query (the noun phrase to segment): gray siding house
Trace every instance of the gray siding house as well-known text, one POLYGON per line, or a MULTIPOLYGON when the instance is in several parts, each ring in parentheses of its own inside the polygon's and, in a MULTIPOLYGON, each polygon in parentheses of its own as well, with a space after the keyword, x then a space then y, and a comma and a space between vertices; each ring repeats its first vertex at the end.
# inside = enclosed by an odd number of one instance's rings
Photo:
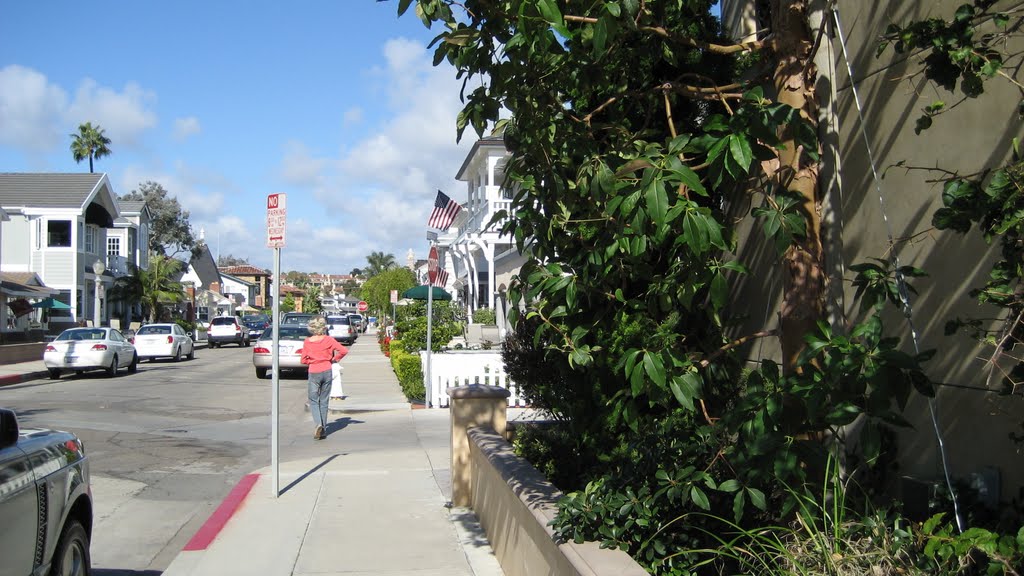
POLYGON ((0 272, 34 272, 45 285, 58 291, 55 297, 71 306, 72 320, 93 319, 96 296, 96 286, 100 287, 100 307, 102 322, 110 316, 103 303, 105 290, 111 286, 113 277, 107 264, 108 234, 121 216, 117 198, 105 173, 0 173, 0 207, 9 218, 0 229, 0 272), (102 263, 105 270, 97 275, 94 271, 96 262, 102 263))

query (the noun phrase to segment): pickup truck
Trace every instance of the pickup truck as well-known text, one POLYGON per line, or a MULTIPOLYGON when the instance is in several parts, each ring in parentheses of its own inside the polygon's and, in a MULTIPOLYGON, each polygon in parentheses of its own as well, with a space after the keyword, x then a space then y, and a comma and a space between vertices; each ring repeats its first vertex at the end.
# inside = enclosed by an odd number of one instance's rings
POLYGON ((0 575, 52 574, 86 576, 91 572, 90 546, 93 512, 88 460, 81 441, 72 433, 32 428, 20 429, 14 411, 0 408, 0 520, 0 575))

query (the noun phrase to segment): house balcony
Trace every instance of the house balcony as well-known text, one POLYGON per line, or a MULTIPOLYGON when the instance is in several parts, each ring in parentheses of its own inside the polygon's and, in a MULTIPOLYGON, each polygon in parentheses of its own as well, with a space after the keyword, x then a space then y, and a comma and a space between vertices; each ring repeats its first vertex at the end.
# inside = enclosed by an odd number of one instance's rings
POLYGON ((106 265, 107 273, 116 278, 117 277, 129 275, 130 271, 129 266, 130 261, 127 257, 116 255, 106 255, 106 265))

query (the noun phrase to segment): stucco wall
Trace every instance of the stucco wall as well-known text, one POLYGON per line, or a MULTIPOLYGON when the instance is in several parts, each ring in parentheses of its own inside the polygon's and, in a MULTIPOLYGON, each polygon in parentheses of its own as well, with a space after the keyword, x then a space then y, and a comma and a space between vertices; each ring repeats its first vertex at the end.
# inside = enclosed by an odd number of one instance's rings
MULTIPOLYGON (((834 321, 848 326, 864 318, 855 300, 849 265, 889 256, 889 223, 901 263, 924 269, 930 276, 911 280, 918 293, 913 298, 913 321, 922 348, 939 350, 927 366, 930 377, 941 384, 937 398, 940 428, 947 443, 952 473, 961 479, 990 465, 1001 470, 1003 498, 1015 497, 1024 483, 1024 467, 1009 435, 1024 419, 1022 398, 997 395, 999 377, 988 383, 982 360, 993 353, 964 336, 944 336, 945 322, 958 317, 997 317, 999 311, 979 305, 968 293, 984 283, 997 248, 988 247, 975 231, 966 236, 932 229, 931 216, 941 205, 941 184, 927 182, 942 174, 903 168, 897 165, 942 168, 966 174, 1009 157, 1011 139, 1024 134, 1015 106, 1021 95, 1009 82, 997 80, 986 83, 986 95, 959 105, 937 119, 932 128, 916 136, 913 128, 922 108, 938 99, 953 105, 960 97, 935 88, 914 73, 920 59, 895 56, 891 49, 876 59, 877 39, 890 22, 902 22, 932 14, 949 15, 959 2, 894 0, 880 3, 843 0, 837 3, 865 117, 864 127, 879 170, 885 207, 883 215, 838 37, 822 45, 816 91, 823 100, 823 121, 832 127, 823 134, 826 164, 822 172, 824 233, 831 290, 830 309, 834 321)), ((739 258, 753 269, 750 275, 736 280, 731 317, 746 315, 750 318, 737 334, 776 326, 782 279, 778 256, 763 242, 759 223, 740 230, 739 258)), ((936 480, 941 474, 939 455, 926 400, 917 396, 906 412, 915 429, 899 433, 901 473, 936 480)), ((886 331, 900 337, 910 351, 912 326, 900 313, 885 314, 886 331)), ((745 348, 751 360, 779 357, 777 341, 765 339, 745 348)), ((762 203, 756 193, 749 203, 731 208, 741 214, 762 203)), ((1001 3, 1008 7, 1024 4, 1020 0, 1001 3)))

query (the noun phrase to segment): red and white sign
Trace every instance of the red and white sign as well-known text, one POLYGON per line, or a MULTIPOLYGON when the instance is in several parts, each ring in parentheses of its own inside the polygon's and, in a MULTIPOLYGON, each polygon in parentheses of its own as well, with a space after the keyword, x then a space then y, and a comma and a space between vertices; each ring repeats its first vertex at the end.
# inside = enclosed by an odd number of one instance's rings
POLYGON ((397 304, 398 300, 398 290, 391 290, 390 293, 390 303, 395 304, 397 304))
POLYGON ((274 248, 283 248, 285 245, 286 221, 286 193, 268 194, 267 201, 267 247, 274 248))
POLYGON ((429 283, 432 284, 435 282, 439 264, 439 255, 436 246, 432 246, 428 256, 428 273, 429 283))
POLYGON ((357 305, 357 311, 362 312, 364 312, 368 310, 368 303, 364 301, 359 301, 357 305))

